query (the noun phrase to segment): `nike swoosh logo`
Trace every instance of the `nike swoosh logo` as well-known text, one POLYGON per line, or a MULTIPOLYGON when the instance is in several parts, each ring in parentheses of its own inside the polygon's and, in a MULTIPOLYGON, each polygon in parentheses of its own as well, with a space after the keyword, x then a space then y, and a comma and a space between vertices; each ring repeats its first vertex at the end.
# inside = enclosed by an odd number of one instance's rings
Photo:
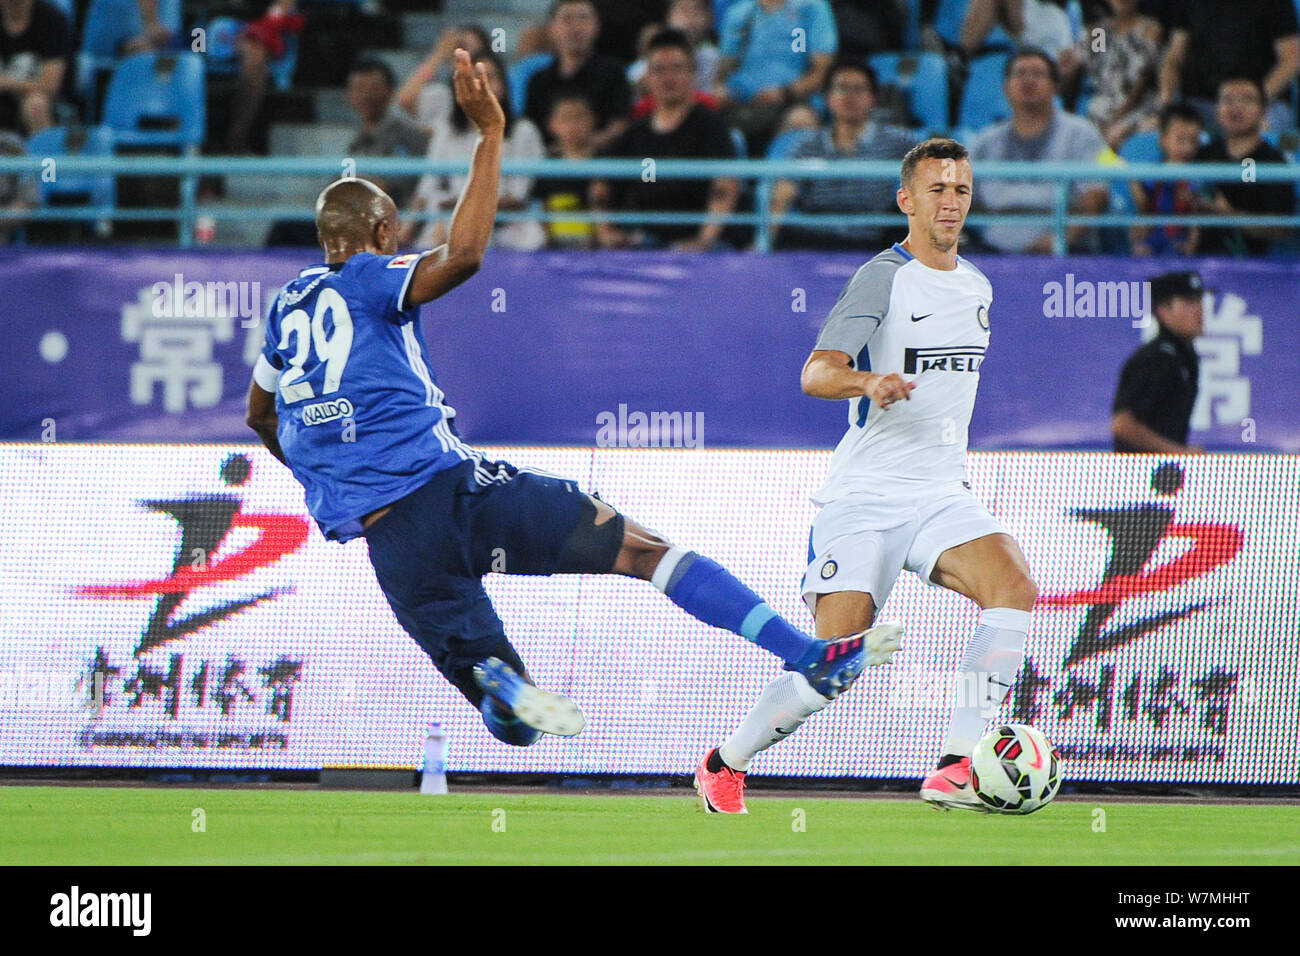
POLYGON ((782 735, 787 736, 793 733, 795 728, 792 728, 788 730, 784 728, 778 727, 773 728, 777 733, 782 735))
POLYGON ((1036 743, 1030 735, 1025 735, 1030 742, 1035 754, 1035 759, 1031 766, 1034 769, 1041 769, 1043 765, 1042 757, 1037 748, 1036 743))
POLYGON ((921 316, 917 316, 914 314, 911 315, 911 322, 918 322, 928 317, 934 313, 928 313, 921 316))

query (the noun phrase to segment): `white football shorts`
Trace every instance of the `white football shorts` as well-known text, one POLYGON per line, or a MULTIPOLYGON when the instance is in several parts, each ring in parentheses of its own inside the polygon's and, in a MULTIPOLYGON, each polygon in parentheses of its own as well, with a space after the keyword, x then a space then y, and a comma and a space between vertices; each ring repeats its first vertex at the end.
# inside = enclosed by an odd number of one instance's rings
POLYGON ((873 494, 853 492, 826 504, 815 517, 810 536, 809 563, 800 588, 809 609, 815 609, 815 595, 845 591, 869 592, 878 610, 883 607, 901 570, 916 572, 927 585, 939 557, 948 549, 990 534, 1009 533, 962 482, 936 484, 920 492, 873 494))

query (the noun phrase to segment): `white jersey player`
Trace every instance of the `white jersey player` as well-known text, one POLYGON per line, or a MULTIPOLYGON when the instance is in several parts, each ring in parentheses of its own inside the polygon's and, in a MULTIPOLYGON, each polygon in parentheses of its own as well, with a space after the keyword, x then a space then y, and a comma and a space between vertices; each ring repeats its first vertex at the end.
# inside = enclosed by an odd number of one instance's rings
MULTIPOLYGON (((970 785, 969 758, 991 712, 1005 699, 1019 669, 1037 590, 1020 547, 970 490, 965 467, 968 429, 989 334, 992 291, 988 278, 955 251, 972 199, 972 172, 965 148, 952 139, 934 138, 917 145, 903 159, 897 203, 908 218, 908 237, 863 265, 844 289, 826 320, 802 374, 802 390, 815 397, 849 401, 849 428, 833 455, 826 480, 813 497, 820 509, 814 521, 802 593, 815 617, 818 637, 853 634, 870 627, 904 567, 931 584, 961 593, 982 607, 979 623, 961 658, 957 693, 977 687, 975 699, 957 698, 937 767, 922 783, 921 798, 943 807, 982 809, 970 785)), ((696 783, 708 811, 744 812, 744 776, 754 755, 785 738, 813 714, 830 704, 796 673, 786 672, 769 686, 735 733, 696 767, 696 783)), ((898 625, 881 624, 867 633, 881 664, 898 645, 898 625)))

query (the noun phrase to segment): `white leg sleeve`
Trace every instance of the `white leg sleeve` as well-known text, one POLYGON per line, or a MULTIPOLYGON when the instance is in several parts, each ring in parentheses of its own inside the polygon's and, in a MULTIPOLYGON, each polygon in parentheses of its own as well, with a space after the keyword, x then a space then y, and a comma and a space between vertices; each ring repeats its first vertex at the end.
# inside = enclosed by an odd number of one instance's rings
POLYGON ((802 674, 795 672, 785 672, 766 687, 753 708, 730 738, 719 748, 722 759, 729 766, 738 771, 747 771, 754 756, 789 736, 810 716, 828 705, 830 700, 817 693, 802 674))
POLYGON ((1030 612, 1005 608, 993 608, 982 611, 976 630, 964 652, 959 667, 954 708, 942 750, 943 754, 969 756, 992 718, 1010 691, 1021 664, 1031 617, 1030 612))

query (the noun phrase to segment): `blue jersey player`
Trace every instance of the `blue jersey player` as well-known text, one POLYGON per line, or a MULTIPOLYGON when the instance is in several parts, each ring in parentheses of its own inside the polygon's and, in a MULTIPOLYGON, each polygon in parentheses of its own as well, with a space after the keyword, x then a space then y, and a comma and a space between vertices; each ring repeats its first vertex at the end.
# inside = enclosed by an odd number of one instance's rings
POLYGON ((392 200, 372 183, 354 177, 333 182, 318 198, 315 218, 326 262, 305 269, 279 293, 269 313, 266 342, 249 390, 248 422, 275 456, 290 467, 304 488, 307 506, 326 537, 340 541, 363 535, 381 588, 401 625, 477 709, 493 736, 512 745, 529 745, 545 733, 569 736, 579 733, 585 720, 570 699, 534 687, 480 581, 502 554, 507 574, 618 573, 650 581, 678 605, 705 623, 733 631, 776 654, 820 695, 836 697, 882 650, 861 634, 814 640, 783 620, 743 584, 706 557, 673 546, 564 480, 488 460, 460 439, 450 407, 433 374, 419 319, 420 308, 466 280, 479 269, 496 214, 504 118, 483 74, 458 49, 453 82, 456 98, 479 132, 470 175, 452 219, 447 244, 425 253, 397 256, 398 216, 392 200))

